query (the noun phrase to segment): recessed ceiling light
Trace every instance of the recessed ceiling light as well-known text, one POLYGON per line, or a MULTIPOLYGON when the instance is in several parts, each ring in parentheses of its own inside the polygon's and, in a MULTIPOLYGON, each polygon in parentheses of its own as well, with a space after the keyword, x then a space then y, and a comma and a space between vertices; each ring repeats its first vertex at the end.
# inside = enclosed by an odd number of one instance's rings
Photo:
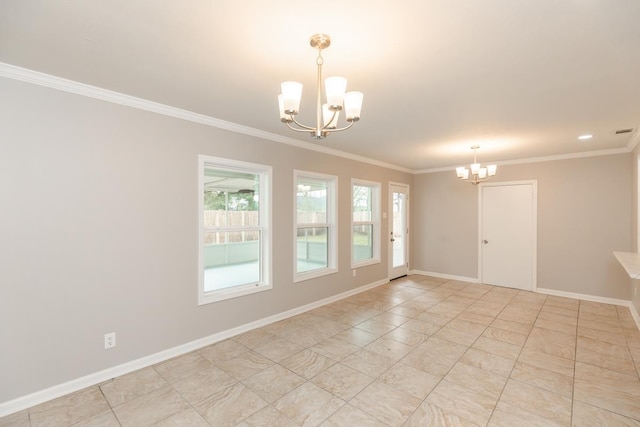
POLYGON ((584 134, 586 135, 582 135, 577 138, 580 140, 587 140, 593 138, 593 135, 589 134, 584 134))

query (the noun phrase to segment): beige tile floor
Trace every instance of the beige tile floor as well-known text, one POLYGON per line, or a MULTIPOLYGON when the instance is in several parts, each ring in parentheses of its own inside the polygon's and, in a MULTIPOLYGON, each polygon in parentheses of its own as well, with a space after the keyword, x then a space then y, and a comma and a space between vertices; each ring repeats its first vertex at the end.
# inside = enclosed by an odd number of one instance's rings
POLYGON ((411 276, 190 353, 0 419, 0 426, 274 426, 281 427, 294 426, 407 426, 640 426, 640 335, 628 308, 556 297, 504 288, 450 281, 423 276, 411 276))

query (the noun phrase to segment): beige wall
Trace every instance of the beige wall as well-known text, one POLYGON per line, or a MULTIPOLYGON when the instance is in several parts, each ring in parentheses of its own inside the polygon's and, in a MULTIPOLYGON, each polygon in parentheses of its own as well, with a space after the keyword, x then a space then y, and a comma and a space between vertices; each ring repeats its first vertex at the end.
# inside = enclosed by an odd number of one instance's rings
POLYGON ((477 249, 478 235, 478 210, 477 187, 459 182, 453 172, 432 173, 415 175, 412 202, 413 269, 473 279, 478 276, 478 253, 477 249))
MULTIPOLYGON (((451 172, 415 175, 310 151, 11 80, 0 78, 2 137, 0 145, 0 227, 2 268, 0 272, 0 403, 365 285, 387 278, 387 246, 382 246, 382 263, 360 269, 356 278, 351 275, 349 255, 350 178, 382 182, 383 211, 388 211, 388 181, 411 184, 411 269, 473 278, 477 276, 477 187, 460 183, 451 172), (205 306, 197 306, 197 158, 198 153, 273 165, 274 290, 205 306), (293 169, 338 175, 339 179, 339 274, 293 284, 293 169), (118 333, 118 347, 103 351, 102 334, 114 331, 118 333)), ((538 287, 615 298, 630 299, 629 280, 610 253, 635 249, 636 211, 636 163, 630 154, 500 167, 498 181, 538 179, 538 287)), ((383 221, 382 236, 388 232, 387 221, 383 221)))
MULTIPOLYGON (((612 155, 504 166, 499 167, 495 181, 538 180, 538 196, 537 287, 573 293, 628 300, 631 295, 628 278, 611 253, 616 250, 631 251, 631 154, 612 155)), ((414 180, 414 262, 413 269, 474 278, 478 278, 478 188, 469 184, 459 182, 454 171, 415 175, 414 180)))
MULTIPOLYGON (((387 278, 387 247, 382 245, 382 263, 359 269, 357 277, 352 277, 350 266, 350 181, 352 177, 381 182, 385 212, 389 181, 413 183, 410 174, 251 137, 12 80, 0 79, 2 130, 0 149, 1 228, 0 315, 0 403, 238 326, 387 278), (198 203, 197 162, 198 153, 273 165, 273 290, 204 306, 197 306, 198 203), (293 284, 293 169, 337 175, 339 182, 339 273, 317 279, 293 284), (103 350, 103 333, 117 332, 117 348, 103 350)), ((388 232, 384 221, 382 233, 388 232)))

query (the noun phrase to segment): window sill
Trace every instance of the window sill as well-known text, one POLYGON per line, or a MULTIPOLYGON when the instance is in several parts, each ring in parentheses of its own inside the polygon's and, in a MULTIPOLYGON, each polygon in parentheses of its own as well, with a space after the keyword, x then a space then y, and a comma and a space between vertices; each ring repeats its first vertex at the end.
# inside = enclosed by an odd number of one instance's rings
POLYGON ((272 289, 272 285, 268 284, 255 284, 218 290, 199 295, 198 305, 204 305, 252 294, 265 291, 272 289))
POLYGON ((323 268, 325 269, 311 271, 309 272, 298 274, 297 272, 294 276, 294 283, 296 283, 313 279, 336 273, 339 271, 334 268, 323 268))
POLYGON ((355 269, 371 265, 380 264, 382 260, 378 259, 372 259, 368 260, 360 261, 356 263, 352 263, 351 268, 351 269, 355 269))

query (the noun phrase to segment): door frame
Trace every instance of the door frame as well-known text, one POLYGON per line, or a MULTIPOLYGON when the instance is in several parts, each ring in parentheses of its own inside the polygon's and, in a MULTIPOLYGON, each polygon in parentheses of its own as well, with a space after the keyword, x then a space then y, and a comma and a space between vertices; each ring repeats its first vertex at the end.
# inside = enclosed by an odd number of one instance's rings
POLYGON ((409 235, 410 225, 410 188, 409 184, 389 181, 388 188, 388 203, 389 215, 387 221, 388 225, 387 230, 388 271, 388 278, 392 280, 391 277, 393 269, 393 246, 389 236, 391 231, 393 233, 393 186, 402 187, 405 191, 406 196, 405 211, 405 224, 406 228, 404 237, 405 243, 405 260, 407 272, 409 276, 410 268, 409 264, 410 250, 410 239, 409 235))
POLYGON ((482 188, 492 186, 504 186, 527 185, 531 185, 532 189, 532 207, 533 211, 532 238, 532 287, 531 291, 536 292, 537 288, 537 215, 537 180, 523 180, 519 181, 489 182, 478 184, 478 237, 477 241, 478 247, 478 282, 483 284, 483 251, 482 236, 483 231, 482 227, 483 221, 483 205, 482 188))

